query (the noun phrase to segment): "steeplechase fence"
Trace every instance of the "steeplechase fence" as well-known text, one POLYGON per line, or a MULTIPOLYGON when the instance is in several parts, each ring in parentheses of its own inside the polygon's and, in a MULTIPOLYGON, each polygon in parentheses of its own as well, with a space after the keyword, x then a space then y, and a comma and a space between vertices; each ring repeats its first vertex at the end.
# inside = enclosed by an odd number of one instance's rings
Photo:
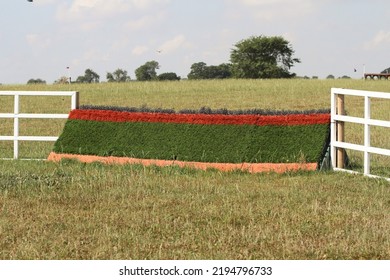
MULTIPOLYGON (((373 175, 371 173, 371 154, 390 156, 390 150, 382 148, 374 147, 371 144, 371 126, 390 128, 390 119, 386 120, 377 120, 371 118, 371 98, 382 99, 390 99, 390 93, 353 90, 348 89, 332 88, 331 93, 331 152, 332 166, 335 171, 345 171, 354 173, 358 173, 345 168, 346 157, 345 149, 359 151, 364 153, 364 175, 372 177, 377 177, 384 178, 384 177, 373 175), (364 118, 347 116, 345 112, 345 96, 355 96, 364 98, 364 118), (348 143, 345 140, 345 123, 352 123, 364 125, 364 145, 348 143)), ((390 178, 385 178, 386 179, 390 181, 390 178)))
MULTIPOLYGON (((6 136, 0 135, 0 141, 13 141, 13 159, 19 159, 19 141, 44 141, 55 142, 58 138, 58 136, 23 136, 19 134, 19 119, 67 119, 69 114, 51 114, 47 113, 43 114, 33 113, 24 113, 20 112, 20 96, 56 96, 60 97, 69 96, 71 97, 71 110, 79 108, 79 93, 72 91, 68 92, 62 91, 0 91, 0 96, 14 96, 14 113, 0 113, 0 119, 13 119, 13 135, 8 135, 6 136)), ((2 159, 7 159, 1 157, 2 159)))

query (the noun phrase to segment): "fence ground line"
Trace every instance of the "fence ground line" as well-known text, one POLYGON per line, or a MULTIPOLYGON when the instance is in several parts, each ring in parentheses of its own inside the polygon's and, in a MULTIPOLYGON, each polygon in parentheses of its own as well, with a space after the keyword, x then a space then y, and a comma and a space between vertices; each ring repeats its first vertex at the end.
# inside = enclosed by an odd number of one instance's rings
MULTIPOLYGON (((352 174, 357 174, 355 175, 361 174, 360 172, 346 169, 337 168, 333 168, 334 171, 344 172, 352 174)), ((364 175, 371 178, 382 179, 386 180, 390 182, 390 178, 388 178, 384 177, 371 174, 366 174, 364 175)))

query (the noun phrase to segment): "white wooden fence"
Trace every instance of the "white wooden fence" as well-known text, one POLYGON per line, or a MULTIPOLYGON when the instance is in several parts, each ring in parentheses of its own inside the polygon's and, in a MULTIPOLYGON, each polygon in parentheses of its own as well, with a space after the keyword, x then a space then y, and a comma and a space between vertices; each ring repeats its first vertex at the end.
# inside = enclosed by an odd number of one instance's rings
MULTIPOLYGON (((345 157, 344 159, 345 149, 349 149, 364 152, 364 175, 372 177, 380 177, 370 174, 370 167, 371 163, 370 158, 370 154, 376 154, 390 156, 390 150, 371 146, 370 126, 374 126, 390 128, 390 120, 379 120, 371 119, 371 98, 390 99, 390 93, 362 91, 346 89, 332 88, 331 93, 331 152, 332 166, 334 170, 351 172, 353 172, 344 168, 345 157), (358 96, 364 98, 364 118, 346 116, 344 106, 344 96, 358 96), (344 122, 360 124, 364 125, 364 144, 362 145, 354 144, 345 142, 344 127, 344 122)), ((384 178, 386 179, 390 181, 390 178, 384 178)))
POLYGON ((19 135, 19 119, 67 119, 69 114, 44 114, 22 113, 20 111, 20 96, 71 96, 71 110, 78 108, 79 98, 78 92, 52 91, 0 91, 0 96, 14 96, 14 113, 0 113, 0 119, 14 119, 14 132, 12 136, 0 136, 0 141, 14 141, 14 154, 13 159, 19 159, 19 141, 46 141, 53 142, 57 140, 59 136, 23 136, 19 135))

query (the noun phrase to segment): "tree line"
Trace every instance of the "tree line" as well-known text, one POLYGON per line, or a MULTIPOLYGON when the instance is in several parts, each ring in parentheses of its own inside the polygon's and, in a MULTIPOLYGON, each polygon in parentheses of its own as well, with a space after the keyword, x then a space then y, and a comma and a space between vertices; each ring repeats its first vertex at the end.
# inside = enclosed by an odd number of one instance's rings
MULTIPOLYGON (((280 36, 273 36, 269 37, 260 35, 262 36, 253 36, 236 43, 231 51, 230 62, 217 65, 208 65, 204 62, 197 62, 192 65, 187 78, 191 80, 204 79, 225 79, 229 78, 250 79, 292 78, 297 74, 289 72, 295 63, 301 63, 300 59, 292 57, 295 53, 289 41, 280 36)), ((168 72, 157 75, 157 70, 161 67, 157 61, 152 60, 147 62, 136 69, 135 74, 136 80, 141 81, 152 81, 181 80, 180 76, 173 72, 168 72)), ((82 83, 100 83, 100 77, 96 72, 91 69, 86 69, 84 75, 80 76, 74 81, 70 81, 70 77, 62 77, 55 83, 67 83, 71 82, 82 83)), ((127 71, 122 69, 118 69, 105 75, 108 82, 127 82, 132 80, 127 71)), ((47 83, 42 79, 30 79, 27 83, 47 83)))

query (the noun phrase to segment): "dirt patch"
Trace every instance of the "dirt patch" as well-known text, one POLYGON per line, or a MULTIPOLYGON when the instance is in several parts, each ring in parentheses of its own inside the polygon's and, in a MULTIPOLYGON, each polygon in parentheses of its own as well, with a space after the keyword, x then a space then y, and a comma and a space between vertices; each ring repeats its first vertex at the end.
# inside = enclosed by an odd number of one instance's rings
POLYGON ((142 159, 122 157, 106 157, 87 155, 63 154, 59 154, 52 152, 47 159, 50 161, 58 162, 63 159, 75 159, 81 162, 87 163, 98 162, 109 164, 141 164, 145 166, 154 165, 162 167, 167 166, 176 165, 180 167, 186 167, 204 170, 212 168, 222 171, 231 171, 238 170, 247 171, 251 173, 270 172, 282 173, 290 171, 307 170, 317 170, 317 163, 241 163, 237 164, 233 163, 216 163, 194 162, 188 162, 171 160, 142 159))

